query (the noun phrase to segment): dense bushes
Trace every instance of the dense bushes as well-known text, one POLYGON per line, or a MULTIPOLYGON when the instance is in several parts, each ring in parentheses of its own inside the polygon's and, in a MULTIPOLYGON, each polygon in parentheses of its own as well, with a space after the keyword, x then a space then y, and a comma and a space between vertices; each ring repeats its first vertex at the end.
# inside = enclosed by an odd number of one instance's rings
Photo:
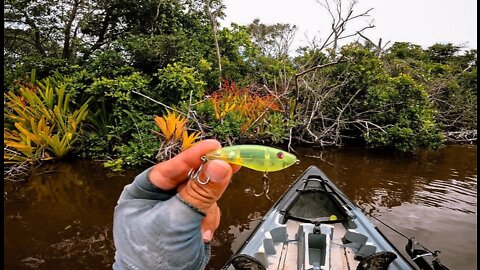
POLYGON ((434 118, 434 111, 431 104, 427 98, 427 94, 421 85, 416 84, 409 75, 404 74, 397 77, 391 78, 387 83, 369 88, 366 101, 364 106, 375 112, 370 115, 370 121, 384 128, 378 128, 371 130, 367 130, 362 134, 368 144, 373 147, 382 148, 391 147, 404 152, 409 152, 421 148, 436 149, 443 143, 443 138, 437 125, 434 118))
MULTIPOLYGON (((418 46, 406 43, 395 43, 381 58, 362 44, 352 43, 343 47, 338 62, 304 75, 298 86, 300 115, 305 115, 296 130, 302 140, 307 142, 326 145, 338 145, 348 141, 362 142, 368 147, 390 149, 409 152, 422 148, 436 149, 444 143, 446 131, 463 127, 469 129, 477 126, 471 122, 477 118, 469 113, 476 112, 476 88, 462 87, 458 85, 471 72, 476 74, 476 51, 469 52, 468 57, 454 55, 446 56, 452 50, 443 51, 438 44, 426 50, 418 46), (467 109, 469 112, 459 113, 459 108, 467 109)), ((328 56, 317 52, 318 58, 328 64, 328 56)), ((296 60, 301 62, 305 59, 300 57, 296 60)))
POLYGON ((271 93, 266 93, 254 85, 248 88, 242 88, 231 82, 225 81, 222 85, 223 88, 213 93, 201 103, 194 107, 199 116, 199 120, 205 124, 205 133, 222 141, 227 141, 231 143, 271 141, 275 143, 282 143, 286 138, 286 132, 288 128, 284 121, 283 114, 283 110, 280 105, 283 100, 271 93))
POLYGON ((82 124, 88 113, 88 101, 82 104, 78 104, 76 109, 69 93, 66 92, 66 84, 65 79, 60 73, 37 82, 34 71, 30 80, 19 83, 16 88, 10 90, 4 94, 5 101, 4 116, 4 164, 23 165, 27 163, 32 164, 65 156, 74 149, 75 143, 81 136, 82 124))
POLYGON ((73 66, 69 69, 70 77, 64 77, 59 74, 45 78, 43 84, 19 80, 6 95, 6 123, 4 153, 7 163, 44 160, 62 156, 73 149, 73 141, 77 143, 79 156, 107 160, 107 165, 117 168, 126 165, 136 165, 155 160, 162 146, 162 139, 156 135, 154 117, 165 114, 168 107, 175 107, 188 117, 191 131, 202 132, 202 137, 212 137, 228 143, 265 142, 282 143, 289 139, 315 143, 339 145, 352 140, 364 142, 367 147, 393 149, 408 152, 421 148, 437 149, 445 141, 444 132, 476 128, 476 52, 461 58, 434 57, 414 46, 395 45, 381 59, 360 44, 350 44, 343 48, 342 55, 349 60, 324 69, 308 79, 300 88, 296 114, 292 110, 293 93, 277 95, 267 87, 253 84, 247 87, 241 87, 230 81, 224 81, 220 90, 207 92, 205 78, 212 66, 205 60, 199 69, 180 62, 169 64, 150 75, 124 65, 126 60, 115 52, 100 54, 83 69, 73 66), (31 108, 48 108, 56 118, 46 118, 49 114, 40 111, 28 116, 18 114, 24 101, 31 108), (85 112, 76 120, 74 129, 70 120, 61 125, 52 121, 61 117, 71 120, 71 110, 85 112), (48 133, 51 140, 31 140, 34 133, 48 133), (65 109, 55 112, 52 103, 65 109), (71 132, 61 126, 70 125, 71 132), (443 63, 431 62, 438 58, 443 63), (294 129, 293 135, 289 133, 290 127, 294 129), (467 58, 470 64, 465 66, 467 58))
MULTIPOLYGON (((333 49, 313 46, 300 49, 296 58, 289 57, 287 50, 296 27, 280 24, 268 26, 256 21, 248 27, 237 25, 215 29, 211 20, 222 17, 221 9, 209 15, 202 3, 194 1, 156 1, 144 0, 133 5, 129 2, 115 0, 102 4, 92 2, 88 10, 80 5, 82 20, 78 19, 82 36, 71 36, 77 32, 50 28, 50 19, 55 18, 61 24, 64 17, 55 17, 48 13, 50 2, 33 17, 41 26, 36 34, 30 27, 5 29, 13 34, 6 37, 4 73, 5 101, 4 160, 8 162, 40 161, 63 156, 73 150, 85 157, 106 160, 107 165, 117 169, 125 165, 135 165, 169 157, 182 149, 182 143, 192 144, 197 138, 214 137, 225 143, 309 143, 317 145, 343 145, 351 142, 360 143, 367 147, 410 152, 420 148, 437 149, 452 134, 472 133, 476 141, 477 105, 476 50, 465 50, 451 44, 435 44, 425 49, 417 45, 403 42, 394 44, 385 51, 355 42, 333 49), (168 139, 162 124, 155 120, 163 117, 168 124, 185 122, 173 142, 168 139), (41 81, 22 79, 34 68, 41 81), (20 39, 35 39, 37 44, 23 44, 20 39), (61 42, 50 37, 65 37, 61 42)), ((13 20, 22 12, 25 4, 9 1, 6 16, 13 20)))

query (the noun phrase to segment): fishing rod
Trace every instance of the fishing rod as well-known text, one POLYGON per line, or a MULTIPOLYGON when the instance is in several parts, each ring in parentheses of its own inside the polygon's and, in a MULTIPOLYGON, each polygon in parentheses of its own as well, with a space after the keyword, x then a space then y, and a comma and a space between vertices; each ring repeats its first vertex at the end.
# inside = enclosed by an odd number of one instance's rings
MULTIPOLYGON (((385 222, 376 217, 369 213, 364 208, 357 204, 352 202, 356 207, 360 209, 363 213, 373 218, 379 222, 399 235, 403 237, 408 240, 406 247, 406 251, 414 262, 419 266, 421 270, 449 270, 449 268, 443 265, 438 258, 438 254, 441 253, 439 250, 432 251, 416 241, 414 237, 408 237, 402 233, 385 222)), ((351 201, 347 196, 340 192, 330 185, 324 180, 324 184, 328 185, 331 190, 337 195, 343 198, 342 200, 351 201)))
POLYGON ((439 262, 438 255, 442 252, 439 250, 432 251, 428 249, 428 248, 414 240, 414 237, 408 237, 394 228, 378 218, 367 212, 364 208, 359 206, 360 205, 355 204, 358 208, 362 210, 365 214, 373 218, 385 226, 401 236, 408 240, 406 247, 406 251, 410 256, 413 261, 422 269, 444 270, 448 270, 449 269, 439 262))

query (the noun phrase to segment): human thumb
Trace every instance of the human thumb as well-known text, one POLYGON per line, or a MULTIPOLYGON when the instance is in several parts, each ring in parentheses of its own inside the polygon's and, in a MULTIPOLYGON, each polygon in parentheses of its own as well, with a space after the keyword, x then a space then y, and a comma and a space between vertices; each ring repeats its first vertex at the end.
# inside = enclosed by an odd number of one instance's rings
POLYGON ((207 162, 204 167, 199 176, 199 179, 192 179, 188 181, 186 186, 179 191, 179 195, 182 199, 203 212, 206 213, 210 208, 222 195, 229 183, 232 175, 232 167, 226 162, 219 160, 213 160, 207 162), (206 181, 208 183, 201 184, 206 181))

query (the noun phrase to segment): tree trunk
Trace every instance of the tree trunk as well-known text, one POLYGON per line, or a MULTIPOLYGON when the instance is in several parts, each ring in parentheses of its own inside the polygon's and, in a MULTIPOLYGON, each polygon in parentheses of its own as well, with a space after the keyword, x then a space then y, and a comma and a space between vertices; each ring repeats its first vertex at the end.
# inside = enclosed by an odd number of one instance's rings
POLYGON ((37 50, 39 54, 45 57, 47 56, 45 51, 41 43, 41 36, 40 31, 33 20, 26 14, 26 12, 25 11, 24 15, 26 19, 26 23, 31 27, 34 29, 34 45, 37 50))
POLYGON ((214 42, 215 50, 216 48, 217 59, 219 71, 219 89, 221 89, 222 85, 222 71, 221 58, 220 49, 219 47, 217 35, 218 29, 217 23, 215 19, 214 12, 212 12, 210 8, 210 4, 211 2, 207 0, 205 3, 205 12, 209 15, 212 28, 214 42))
POLYGON ((102 23, 102 28, 98 36, 98 38, 94 45, 83 55, 82 60, 86 61, 93 52, 98 49, 104 44, 105 38, 111 18, 111 12, 112 12, 110 7, 107 7, 105 17, 102 23))
POLYGON ((71 32, 72 26, 77 14, 78 10, 79 7, 82 2, 82 0, 76 0, 73 5, 67 24, 66 23, 64 34, 65 34, 64 39, 64 43, 63 47, 62 58, 67 59, 67 60, 71 58, 71 53, 72 51, 70 47, 71 37, 71 32))

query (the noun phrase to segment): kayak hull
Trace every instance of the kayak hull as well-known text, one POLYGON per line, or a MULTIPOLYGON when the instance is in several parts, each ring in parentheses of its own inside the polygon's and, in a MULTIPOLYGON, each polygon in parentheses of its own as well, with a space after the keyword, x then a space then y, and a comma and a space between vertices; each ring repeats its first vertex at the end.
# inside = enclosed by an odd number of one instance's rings
POLYGON ((311 166, 296 180, 267 213, 261 222, 242 246, 230 259, 222 269, 234 270, 243 269, 389 269, 395 270, 418 269, 398 251, 370 221, 356 205, 316 166, 311 166))

